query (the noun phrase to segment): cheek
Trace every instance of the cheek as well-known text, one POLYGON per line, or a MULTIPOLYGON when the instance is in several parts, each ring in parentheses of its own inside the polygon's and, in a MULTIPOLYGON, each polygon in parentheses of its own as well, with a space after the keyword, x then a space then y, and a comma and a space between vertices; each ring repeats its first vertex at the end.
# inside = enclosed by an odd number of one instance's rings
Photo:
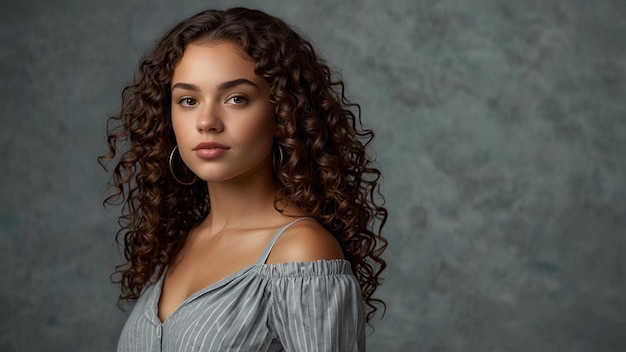
POLYGON ((187 128, 186 127, 182 122, 180 118, 176 118, 175 116, 172 116, 171 121, 172 129, 176 138, 177 142, 181 142, 184 137, 187 128))
POLYGON ((253 136, 251 137, 257 140, 258 144, 267 145, 267 144, 271 145, 273 142, 276 135, 276 129, 273 123, 273 120, 269 122, 266 120, 256 124, 252 127, 250 132, 253 136))
POLYGON ((261 111, 253 118, 248 119, 248 122, 242 125, 239 125, 240 136, 242 136, 245 141, 259 146, 269 144, 271 145, 276 134, 276 124, 275 126, 273 111, 270 115, 267 111, 261 111))

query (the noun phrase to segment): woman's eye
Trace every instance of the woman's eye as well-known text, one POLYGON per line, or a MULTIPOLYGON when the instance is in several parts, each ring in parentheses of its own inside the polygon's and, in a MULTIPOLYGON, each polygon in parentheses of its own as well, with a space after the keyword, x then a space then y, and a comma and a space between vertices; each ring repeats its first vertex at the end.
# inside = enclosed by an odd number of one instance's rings
POLYGON ((229 98, 227 101, 228 104, 240 105, 245 104, 248 100, 244 96, 240 96, 239 95, 229 98))
POLYGON ((179 104, 184 107, 190 107, 197 104, 197 102, 195 99, 188 97, 186 97, 179 100, 179 104))

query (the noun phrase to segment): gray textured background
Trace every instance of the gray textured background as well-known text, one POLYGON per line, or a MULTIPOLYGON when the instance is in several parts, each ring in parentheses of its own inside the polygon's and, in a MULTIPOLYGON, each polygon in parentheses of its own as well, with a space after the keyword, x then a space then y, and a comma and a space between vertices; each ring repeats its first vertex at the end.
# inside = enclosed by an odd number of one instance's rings
MULTIPOLYGON (((364 121, 378 132, 374 151, 386 175, 384 187, 391 216, 385 232, 391 242, 386 257, 390 265, 379 295, 387 301, 388 311, 368 340, 369 351, 626 351, 626 102, 626 1, 469 1, 461 0, 439 1, 283 1, 241 1, 286 19, 308 34, 331 64, 342 71, 352 97, 363 105, 364 121)), ((0 14, 0 115, 0 267, 3 273, 0 292, 0 350, 5 351, 112 351, 126 315, 115 307, 117 291, 107 277, 119 259, 113 243, 115 212, 100 207, 106 175, 94 160, 104 149, 105 119, 118 110, 121 86, 130 79, 138 58, 165 29, 178 20, 207 7, 225 8, 236 3, 224 1, 74 1, 3 1, 0 14)))

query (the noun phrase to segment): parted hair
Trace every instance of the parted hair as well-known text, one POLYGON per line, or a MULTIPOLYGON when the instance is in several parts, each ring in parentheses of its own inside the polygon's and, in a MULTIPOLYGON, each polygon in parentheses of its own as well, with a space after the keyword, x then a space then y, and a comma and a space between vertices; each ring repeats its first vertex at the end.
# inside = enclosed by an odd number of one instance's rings
MULTIPOLYGON (((121 109, 118 114, 108 119, 108 153, 99 157, 99 163, 113 172, 109 183, 112 190, 104 202, 109 205, 122 205, 116 239, 123 247, 125 263, 118 266, 111 278, 121 286, 120 300, 136 300, 143 288, 164 271, 181 249, 191 229, 207 216, 211 206, 206 183, 199 181, 187 186, 182 185, 173 178, 168 168, 168 156, 176 144, 171 122, 171 100, 170 85, 175 67, 190 44, 201 42, 227 42, 235 44, 241 52, 255 63, 255 72, 267 82, 270 91, 268 99, 275 105, 275 119, 279 132, 274 143, 274 177, 277 189, 274 205, 281 212, 280 204, 294 204, 323 225, 337 239, 359 282, 364 300, 368 308, 367 316, 368 322, 383 301, 372 296, 381 281, 380 275, 387 263, 380 257, 387 244, 381 232, 388 216, 380 190, 381 173, 365 149, 374 136, 372 130, 362 127, 360 106, 347 100, 344 91, 344 82, 335 75, 306 38, 281 20, 258 10, 234 8, 223 11, 217 10, 204 11, 182 21, 169 30, 141 60, 133 81, 123 89, 121 109)), ((186 168, 177 169, 178 179, 192 180, 195 176, 186 168)))

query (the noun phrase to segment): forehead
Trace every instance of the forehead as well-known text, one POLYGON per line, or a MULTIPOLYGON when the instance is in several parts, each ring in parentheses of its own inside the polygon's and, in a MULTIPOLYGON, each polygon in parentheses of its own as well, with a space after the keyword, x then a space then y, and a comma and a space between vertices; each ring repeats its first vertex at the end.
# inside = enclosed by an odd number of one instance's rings
POLYGON ((219 82, 236 78, 244 77, 249 79, 253 78, 260 79, 255 72, 255 63, 241 51, 239 47, 229 42, 202 42, 198 43, 190 44, 185 50, 182 57, 176 65, 174 71, 172 79, 172 84, 180 80, 198 82, 219 82))

